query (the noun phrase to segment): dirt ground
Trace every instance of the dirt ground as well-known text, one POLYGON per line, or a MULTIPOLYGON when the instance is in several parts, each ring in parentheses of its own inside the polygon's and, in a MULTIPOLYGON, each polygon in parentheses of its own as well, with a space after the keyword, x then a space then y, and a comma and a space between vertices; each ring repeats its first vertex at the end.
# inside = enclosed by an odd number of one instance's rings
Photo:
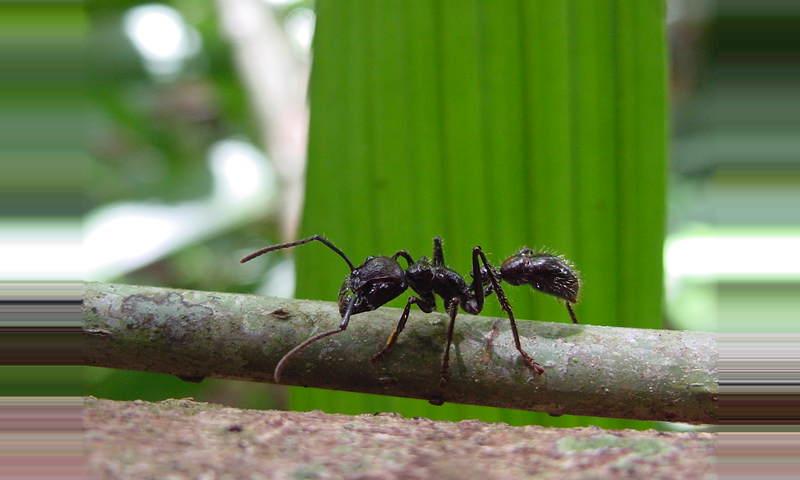
POLYGON ((120 402, 87 398, 84 416, 89 464, 95 478, 169 479, 460 479, 550 479, 669 478, 684 479, 713 478, 713 435, 708 433, 670 433, 651 431, 608 431, 597 428, 554 429, 534 426, 518 427, 474 421, 446 422, 405 418, 390 414, 350 416, 308 412, 242 410, 186 400, 120 402))

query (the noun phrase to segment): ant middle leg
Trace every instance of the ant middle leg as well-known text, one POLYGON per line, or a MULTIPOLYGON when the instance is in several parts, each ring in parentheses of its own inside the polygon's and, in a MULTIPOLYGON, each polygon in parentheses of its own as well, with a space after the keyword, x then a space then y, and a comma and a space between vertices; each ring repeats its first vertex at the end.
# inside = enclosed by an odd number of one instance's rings
POLYGON ((443 245, 441 237, 437 236, 433 239, 434 244, 433 249, 433 262, 434 266, 441 267, 445 266, 443 250, 443 245))
POLYGON ((472 252, 477 252, 481 259, 493 289, 503 310, 507 313, 511 326, 512 333, 516 348, 523 359, 527 367, 536 374, 543 374, 544 370, 542 366, 536 362, 528 353, 523 350, 519 336, 515 319, 510 303, 504 293, 490 263, 488 261, 484 253, 480 247, 476 247, 472 252))
POLYGON ((444 387, 447 383, 449 379, 449 353, 452 342, 454 329, 455 320, 457 315, 459 304, 459 298, 455 298, 450 300, 447 306, 447 312, 449 316, 449 320, 446 343, 442 359, 440 373, 440 387, 444 387))
POLYGON ((435 305, 430 301, 413 296, 408 298, 408 299, 397 325, 388 338, 383 348, 371 358, 371 362, 374 363, 378 362, 382 357, 390 352, 395 344, 399 335, 403 330, 409 317, 412 304, 416 304, 424 313, 430 313, 435 305))

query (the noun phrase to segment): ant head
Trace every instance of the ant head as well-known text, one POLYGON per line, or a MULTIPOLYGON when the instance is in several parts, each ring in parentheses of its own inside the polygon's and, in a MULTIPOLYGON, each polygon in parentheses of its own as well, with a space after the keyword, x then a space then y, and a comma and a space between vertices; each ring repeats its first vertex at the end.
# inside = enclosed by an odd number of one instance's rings
POLYGON ((355 268, 344 280, 339 292, 338 301, 340 313, 343 317, 352 301, 351 315, 368 311, 374 310, 395 298, 408 289, 404 270, 393 258, 382 257, 370 257, 361 265, 355 268))
POLYGON ((420 295, 424 295, 424 292, 431 292, 433 289, 433 266, 429 259, 423 256, 416 262, 410 265, 406 271, 406 277, 411 288, 420 295))
POLYGON ((338 296, 338 305, 340 316, 344 317, 347 313, 347 309, 353 301, 353 305, 350 312, 350 315, 361 313, 367 311, 374 310, 369 305, 365 297, 352 289, 349 284, 349 277, 347 277, 340 288, 338 296))

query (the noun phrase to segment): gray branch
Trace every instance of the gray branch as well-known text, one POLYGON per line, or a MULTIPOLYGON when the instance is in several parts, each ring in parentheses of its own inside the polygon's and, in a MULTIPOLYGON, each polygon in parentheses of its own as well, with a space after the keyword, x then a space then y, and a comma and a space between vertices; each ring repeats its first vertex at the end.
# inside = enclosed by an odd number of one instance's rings
MULTIPOLYGON (((414 312, 393 351, 376 367, 368 359, 381 347, 400 315, 399 309, 385 308, 355 316, 347 331, 319 342, 292 359, 282 378, 288 384, 428 399, 441 397, 444 401, 566 414, 716 424, 717 383, 717 350, 713 335, 705 333, 622 328, 525 321, 518 322, 524 348, 547 370, 545 374, 535 378, 521 361, 515 349, 507 319, 459 315, 451 355, 451 381, 443 391, 438 388, 439 370, 447 319, 444 314, 414 312)), ((222 377, 271 382, 273 369, 283 354, 312 334, 334 328, 340 319, 336 305, 328 302, 266 298, 257 296, 107 284, 89 283, 84 301, 87 365, 162 372, 186 378, 222 377)))

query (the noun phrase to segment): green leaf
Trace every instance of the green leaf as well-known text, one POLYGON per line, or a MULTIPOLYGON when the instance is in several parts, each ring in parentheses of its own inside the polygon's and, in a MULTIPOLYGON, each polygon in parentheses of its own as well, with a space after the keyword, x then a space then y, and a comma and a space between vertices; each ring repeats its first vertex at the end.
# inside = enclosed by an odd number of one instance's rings
MULTIPOLYGON (((324 233, 358 262, 367 256, 408 249, 414 257, 431 254, 431 237, 443 235, 448 265, 467 275, 473 245, 482 245, 496 264, 524 245, 560 252, 575 262, 584 282, 577 312, 582 323, 654 328, 661 325, 662 266, 666 157, 666 52, 663 1, 579 0, 552 2, 545 0, 506 0, 489 2, 360 0, 344 2, 319 0, 311 88, 311 123, 306 204, 302 235, 324 233)), ((465 418, 568 426, 589 423, 617 427, 647 424, 565 416, 553 418, 540 414, 458 405, 432 406, 420 401, 305 389, 292 389, 291 407, 351 413, 384 411, 454 420, 465 418)), ((334 300, 347 270, 339 259, 322 247, 305 247, 297 251, 298 297, 334 300)), ((526 287, 507 287, 517 318, 570 321, 562 304, 526 287)), ((502 314, 491 296, 484 314, 502 314)), ((390 305, 404 305, 404 295, 390 305)))

